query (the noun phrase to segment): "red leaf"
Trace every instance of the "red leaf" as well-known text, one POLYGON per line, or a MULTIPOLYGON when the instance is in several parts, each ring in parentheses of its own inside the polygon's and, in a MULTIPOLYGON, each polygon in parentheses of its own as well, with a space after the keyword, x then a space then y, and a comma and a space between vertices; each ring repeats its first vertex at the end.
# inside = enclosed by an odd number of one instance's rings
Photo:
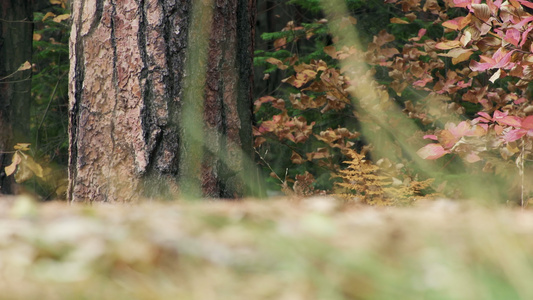
POLYGON ((532 116, 528 116, 522 120, 521 127, 528 130, 533 129, 533 114, 532 116))
POLYGON ((528 101, 526 98, 522 97, 512 102, 515 104, 519 104, 524 103, 528 101))
POLYGON ((517 50, 513 50, 507 53, 506 54, 504 50, 501 50, 504 49, 503 47, 497 50, 493 57, 493 59, 498 63, 491 68, 503 68, 509 64, 512 54, 517 50))
POLYGON ((519 118, 514 116, 508 116, 507 113, 506 113, 496 110, 493 116, 493 120, 501 124, 515 127, 519 127, 521 126, 521 122, 519 118))
POLYGON ((496 15, 499 8, 501 6, 502 0, 497 0, 495 1, 491 0, 487 0, 486 2, 490 9, 492 14, 495 15, 496 15))
POLYGON ((433 143, 425 146, 418 150, 417 153, 421 158, 426 159, 437 159, 445 155, 446 154, 450 153, 449 151, 444 149, 440 144, 433 143))
POLYGON ((420 29, 418 33, 417 37, 409 39, 409 41, 420 41, 420 39, 424 36, 427 31, 427 30, 423 28, 424 29, 420 29))
MULTIPOLYGON (((531 31, 532 29, 533 31, 533 26, 528 26, 528 27, 522 34, 521 41, 519 45, 521 48, 524 45, 527 40, 527 37, 531 31)), ((532 18, 533 20, 533 17, 531 17, 532 18)))
POLYGON ((527 130, 521 129, 513 129, 503 135, 503 139, 507 142, 512 142, 517 140, 523 137, 527 132, 527 130))
POLYGON ((516 0, 519 2, 524 6, 528 7, 529 8, 533 8, 533 3, 529 2, 531 1, 525 0, 516 0))
POLYGON ((474 119, 477 120, 481 122, 488 123, 486 122, 492 121, 492 119, 488 113, 482 112, 478 112, 478 116, 479 115, 483 118, 478 118, 474 119))
POLYGON ((446 124, 448 128, 449 131, 458 139, 459 139, 464 136, 467 135, 470 130, 470 126, 467 122, 463 121, 458 124, 459 125, 453 125, 455 124, 451 123, 446 124))
POLYGON ((519 30, 513 28, 509 28, 506 32, 506 34, 504 40, 512 44, 517 47, 518 47, 519 42, 521 37, 520 31, 517 31, 519 30))
POLYGON ((512 27, 520 30, 521 29, 528 23, 531 23, 529 22, 533 21, 533 16, 531 16, 523 19, 518 23, 512 26, 512 27))
POLYGON ((490 63, 480 63, 476 61, 472 60, 469 66, 472 71, 477 72, 481 72, 491 68, 492 64, 490 63))
POLYGON ((478 154, 474 152, 470 152, 465 158, 466 161, 470 163, 474 163, 481 160, 481 159, 478 155, 478 154))
POLYGON ((464 8, 470 6, 472 4, 472 0, 453 0, 454 6, 457 7, 462 7, 464 8))
POLYGON ((447 130, 442 130, 439 134, 439 141, 445 148, 449 149, 451 148, 458 142, 459 138, 456 137, 451 131, 447 130))

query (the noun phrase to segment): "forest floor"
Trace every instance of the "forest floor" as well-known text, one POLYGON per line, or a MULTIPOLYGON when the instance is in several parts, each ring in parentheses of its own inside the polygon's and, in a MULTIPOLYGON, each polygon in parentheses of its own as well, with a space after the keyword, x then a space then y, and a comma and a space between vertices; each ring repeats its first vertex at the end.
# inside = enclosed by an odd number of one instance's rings
POLYGON ((427 201, 406 208, 354 206, 340 205, 334 198, 318 197, 295 201, 284 199, 261 201, 182 203, 148 203, 132 205, 70 205, 60 202, 37 204, 26 196, 0 199, 0 299, 246 299, 454 299, 533 299, 533 211, 519 208, 493 207, 470 203, 445 200, 427 201))

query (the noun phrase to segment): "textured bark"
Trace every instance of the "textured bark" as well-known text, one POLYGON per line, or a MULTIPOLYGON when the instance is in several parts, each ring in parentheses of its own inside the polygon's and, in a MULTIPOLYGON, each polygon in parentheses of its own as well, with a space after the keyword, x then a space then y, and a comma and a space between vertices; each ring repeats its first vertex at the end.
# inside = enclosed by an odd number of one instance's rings
POLYGON ((248 156, 251 151, 251 84, 253 1, 237 0, 214 1, 212 30, 209 45, 204 105, 205 134, 215 138, 209 141, 201 170, 182 170, 180 160, 187 148, 181 142, 185 125, 181 123, 187 51, 199 51, 188 47, 191 18, 192 0, 81 0, 73 2, 73 24, 70 44, 71 62, 69 95, 70 101, 70 127, 69 198, 73 201, 132 201, 141 197, 164 196, 179 191, 179 176, 197 176, 201 179, 204 195, 214 197, 234 197, 243 195, 245 187, 238 175, 224 170, 243 170, 242 147, 248 156))
POLYGON ((253 74, 252 70, 253 40, 255 17, 251 12, 255 10, 255 1, 223 0, 218 0, 214 9, 208 57, 204 111, 204 118, 208 132, 217 132, 216 138, 210 138, 207 157, 204 161, 202 171, 202 189, 207 196, 232 198, 239 195, 234 194, 244 189, 243 183, 234 172, 243 170, 241 153, 252 153, 251 129, 252 91, 253 74), (243 102, 242 99, 251 99, 243 102))
MULTIPOLYGON (((27 61, 31 62, 33 26, 32 19, 32 0, 0 0, 0 79, 0 133, 0 152, 13 151, 13 145, 18 142, 29 142, 29 128, 31 93, 31 70, 16 72, 23 63, 27 61)), ((11 154, 0 153, 0 193, 14 193, 13 176, 6 177, 4 170, 5 166, 11 163, 11 154)))

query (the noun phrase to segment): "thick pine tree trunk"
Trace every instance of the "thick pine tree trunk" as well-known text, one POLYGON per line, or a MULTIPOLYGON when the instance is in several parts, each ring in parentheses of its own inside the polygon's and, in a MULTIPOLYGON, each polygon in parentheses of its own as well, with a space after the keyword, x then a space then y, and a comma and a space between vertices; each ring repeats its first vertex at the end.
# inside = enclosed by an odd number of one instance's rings
POLYGON ((4 170, 5 166, 11 163, 11 154, 5 152, 13 151, 13 145, 18 142, 29 142, 29 128, 31 93, 31 70, 16 72, 23 63, 27 61, 31 62, 32 50, 33 24, 31 0, 0 0, 0 152, 0 193, 5 194, 15 193, 13 176, 7 177, 4 170))
POLYGON ((179 183, 186 177, 197 179, 204 195, 210 197, 239 197, 246 193, 245 181, 239 175, 252 151, 251 116, 251 96, 254 7, 254 0, 213 0, 208 43, 207 61, 192 68, 190 73, 207 70, 203 90, 204 98, 195 99, 203 108, 203 127, 199 131, 207 140, 201 160, 201 167, 195 168, 187 161, 197 153, 186 153, 189 149, 183 133, 187 131, 186 116, 181 113, 191 100, 186 94, 186 86, 195 84, 187 81, 186 66, 190 51, 201 51, 189 47, 189 42, 202 37, 188 36, 199 24, 192 24, 193 0, 79 0, 73 2, 73 24, 70 43, 71 57, 70 84, 70 129, 69 198, 73 201, 132 201, 144 197, 163 197, 180 191, 179 183))

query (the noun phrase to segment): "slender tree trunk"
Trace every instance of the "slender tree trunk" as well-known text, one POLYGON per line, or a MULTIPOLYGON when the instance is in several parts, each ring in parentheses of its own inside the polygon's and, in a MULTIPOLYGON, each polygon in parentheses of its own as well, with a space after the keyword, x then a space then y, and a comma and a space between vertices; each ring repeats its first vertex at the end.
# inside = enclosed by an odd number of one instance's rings
POLYGON ((70 45, 71 60, 69 96, 70 100, 70 127, 69 198, 73 201, 132 201, 142 197, 163 197, 180 191, 179 183, 186 177, 197 178, 206 197, 237 197, 247 193, 241 172, 252 150, 251 119, 251 92, 254 9, 254 0, 214 0, 210 6, 213 10, 209 33, 207 60, 191 66, 190 75, 185 72, 190 51, 202 51, 189 46, 202 36, 189 36, 199 24, 192 23, 193 3, 207 3, 208 1, 176 0, 81 0, 73 2, 73 22, 70 45), (190 153, 184 134, 188 128, 182 111, 192 101, 203 108, 203 127, 194 129, 207 140, 201 158, 201 167, 195 168, 189 162, 199 153, 190 153), (205 74, 205 85, 202 89, 203 98, 191 99, 186 92, 191 85, 199 84, 186 79, 201 71, 205 74))
POLYGON ((29 128, 31 93, 31 69, 17 72, 20 66, 27 61, 31 63, 33 33, 32 0, 0 0, 0 129, 0 183, 0 193, 7 194, 14 192, 14 184, 13 177, 6 177, 4 168, 11 163, 11 155, 4 152, 13 150, 13 145, 17 142, 27 142, 29 138, 29 128))

